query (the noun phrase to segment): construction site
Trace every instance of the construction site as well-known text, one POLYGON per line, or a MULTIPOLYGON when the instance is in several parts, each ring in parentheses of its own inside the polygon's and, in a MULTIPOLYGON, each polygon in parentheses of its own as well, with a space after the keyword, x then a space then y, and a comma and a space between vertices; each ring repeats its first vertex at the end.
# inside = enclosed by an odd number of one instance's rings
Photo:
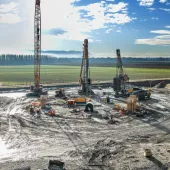
POLYGON ((170 89, 169 80, 153 80, 151 85, 150 80, 140 81, 133 81, 124 70, 120 49, 115 49, 117 58, 116 75, 110 78, 110 82, 101 83, 93 83, 93 78, 90 73, 89 53, 88 48, 89 44, 88 39, 83 40, 82 62, 80 69, 80 74, 77 78, 77 85, 66 85, 43 87, 41 84, 41 68, 41 19, 40 0, 36 0, 35 6, 34 41, 34 85, 27 89, 1 89, 0 98, 0 170, 170 170, 170 137, 169 133, 170 121, 170 97, 169 99, 170 89))

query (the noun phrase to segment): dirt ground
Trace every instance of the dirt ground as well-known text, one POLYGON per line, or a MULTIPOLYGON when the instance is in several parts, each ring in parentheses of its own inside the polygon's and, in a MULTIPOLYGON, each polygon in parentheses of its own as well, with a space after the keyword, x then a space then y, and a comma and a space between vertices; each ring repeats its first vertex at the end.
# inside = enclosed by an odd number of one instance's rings
MULTIPOLYGON (((148 111, 142 116, 134 114, 129 114, 121 116, 117 111, 113 110, 113 105, 117 103, 124 105, 123 99, 116 100, 113 96, 113 90, 109 87, 108 89, 94 90, 96 96, 93 98, 95 113, 84 113, 84 107, 80 107, 81 112, 77 113, 72 113, 73 109, 63 105, 62 100, 54 98, 54 91, 50 91, 48 101, 56 111, 56 116, 52 117, 42 113, 41 118, 36 118, 31 116, 28 111, 28 104, 37 99, 27 98, 25 93, 6 93, 0 94, 0 170, 13 170, 20 167, 31 166, 32 170, 42 170, 47 168, 49 159, 57 159, 65 162, 66 170, 168 170, 170 167, 170 99, 170 91, 167 89, 153 89, 151 99, 139 103, 148 111), (111 93, 113 104, 105 104, 102 102, 103 94, 106 91, 111 93), (143 152, 145 148, 151 149, 153 156, 149 158, 144 157, 143 152), (112 125, 108 122, 112 114, 115 121, 112 125)), ((77 89, 75 88, 66 89, 66 93, 70 95, 76 95, 77 89)))

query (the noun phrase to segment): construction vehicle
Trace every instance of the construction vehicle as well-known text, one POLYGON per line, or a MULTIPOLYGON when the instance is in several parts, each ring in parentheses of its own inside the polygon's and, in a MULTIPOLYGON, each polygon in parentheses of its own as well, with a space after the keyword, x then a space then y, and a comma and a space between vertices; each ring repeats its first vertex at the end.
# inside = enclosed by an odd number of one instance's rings
POLYGON ((27 96, 34 96, 47 95, 47 91, 44 91, 42 85, 40 85, 40 68, 41 52, 41 13, 40 4, 40 0, 36 0, 35 6, 35 10, 34 27, 34 86, 31 86, 30 89, 31 93, 28 93, 27 96))
POLYGON ((63 88, 56 90, 55 93, 56 94, 55 97, 65 97, 65 93, 63 88))
POLYGON ((88 39, 85 39, 84 42, 83 46, 84 46, 82 61, 81 68, 80 72, 79 83, 81 87, 82 88, 78 91, 80 95, 81 94, 86 95, 86 96, 90 94, 93 94, 93 91, 91 89, 91 85, 92 81, 90 77, 89 61, 88 50, 88 39), (82 72, 83 74, 83 79, 82 76, 82 72))
POLYGON ((75 104, 78 105, 86 105, 86 104, 88 100, 87 101, 86 97, 75 97, 77 98, 72 98, 67 101, 67 104, 70 106, 74 106, 75 104))
POLYGON ((129 89, 128 92, 128 96, 133 95, 134 95, 139 99, 137 100, 141 100, 150 99, 151 93, 151 91, 149 89, 147 90, 136 87, 129 89))
POLYGON ((85 109, 84 111, 87 112, 90 110, 92 113, 94 110, 94 105, 91 100, 88 100, 86 104, 85 109))
POLYGON ((124 73, 122 59, 121 60, 120 50, 118 49, 116 50, 117 58, 116 72, 116 76, 113 80, 113 88, 115 92, 115 97, 129 97, 131 95, 136 95, 138 99, 138 100, 142 100, 149 99, 151 95, 151 94, 150 90, 147 90, 139 88, 133 87, 135 88, 129 88, 127 84, 129 81, 129 77, 128 75, 124 73))
POLYGON ((124 73, 122 60, 121 57, 120 51, 118 48, 116 51, 117 57, 116 72, 116 76, 113 80, 113 86, 115 93, 115 97, 125 96, 127 92, 126 82, 130 81, 129 80, 129 79, 128 75, 124 73))
POLYGON ((76 109, 77 104, 79 106, 85 106, 85 110, 83 111, 88 112, 90 110, 92 113, 94 110, 94 106, 92 100, 85 97, 76 97, 78 98, 73 98, 68 100, 67 103, 69 107, 74 107, 75 111, 76 109))

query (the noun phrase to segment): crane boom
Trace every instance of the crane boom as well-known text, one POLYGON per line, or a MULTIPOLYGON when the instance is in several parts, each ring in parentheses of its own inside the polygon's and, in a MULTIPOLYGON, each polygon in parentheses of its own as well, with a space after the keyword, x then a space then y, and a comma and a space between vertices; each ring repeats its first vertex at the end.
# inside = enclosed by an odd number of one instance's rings
POLYGON ((89 63, 88 48, 88 39, 86 39, 84 40, 83 49, 83 54, 81 66, 79 81, 80 84, 82 89, 79 92, 83 94, 88 95, 89 93, 91 94, 93 93, 91 89, 90 88, 91 82, 89 68, 89 63))
POLYGON ((42 85, 40 85, 40 69, 41 53, 41 13, 40 4, 40 0, 35 0, 35 8, 34 25, 34 86, 32 86, 30 87, 31 93, 28 93, 27 96, 34 96, 47 95, 48 93, 48 92, 43 90, 42 85))
POLYGON ((126 82, 130 81, 129 80, 129 78, 127 74, 124 74, 123 65, 120 52, 120 49, 117 49, 116 51, 117 57, 116 72, 116 76, 113 80, 113 87, 115 92, 116 92, 115 96, 119 96, 119 92, 120 92, 124 95, 126 92, 126 82))
POLYGON ((40 4, 40 0, 36 0, 35 9, 34 27, 34 76, 35 90, 39 91, 40 85, 40 67, 41 51, 41 13, 40 4))
POLYGON ((124 76, 122 75, 124 75, 123 66, 122 60, 121 57, 120 50, 118 49, 116 50, 117 58, 117 66, 116 64, 117 72, 116 70, 117 77, 120 75, 124 76))

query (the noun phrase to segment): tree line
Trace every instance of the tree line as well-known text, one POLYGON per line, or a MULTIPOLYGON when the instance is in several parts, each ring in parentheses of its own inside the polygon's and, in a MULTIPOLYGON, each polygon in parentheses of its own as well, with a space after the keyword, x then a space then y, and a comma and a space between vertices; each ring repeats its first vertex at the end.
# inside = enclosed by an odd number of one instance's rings
MULTIPOLYGON (((9 54, 4 54, 0 55, 0 64, 1 66, 16 65, 33 65, 34 63, 34 55, 27 55, 9 54)), ((42 55, 41 58, 41 64, 44 65, 80 65, 82 61, 82 58, 73 58, 65 57, 61 58, 47 55, 42 55)), ((123 57, 122 59, 124 64, 131 64, 136 63, 134 64, 146 63, 146 64, 155 62, 164 63, 168 63, 170 62, 170 58, 169 57, 165 58, 160 57, 156 58, 148 58, 150 57, 144 58, 137 58, 129 57, 127 58, 123 57)), ((95 66, 115 66, 116 62, 116 58, 109 58, 111 57, 103 58, 105 57, 98 58, 94 58, 94 57, 89 59, 90 65, 95 66)))

